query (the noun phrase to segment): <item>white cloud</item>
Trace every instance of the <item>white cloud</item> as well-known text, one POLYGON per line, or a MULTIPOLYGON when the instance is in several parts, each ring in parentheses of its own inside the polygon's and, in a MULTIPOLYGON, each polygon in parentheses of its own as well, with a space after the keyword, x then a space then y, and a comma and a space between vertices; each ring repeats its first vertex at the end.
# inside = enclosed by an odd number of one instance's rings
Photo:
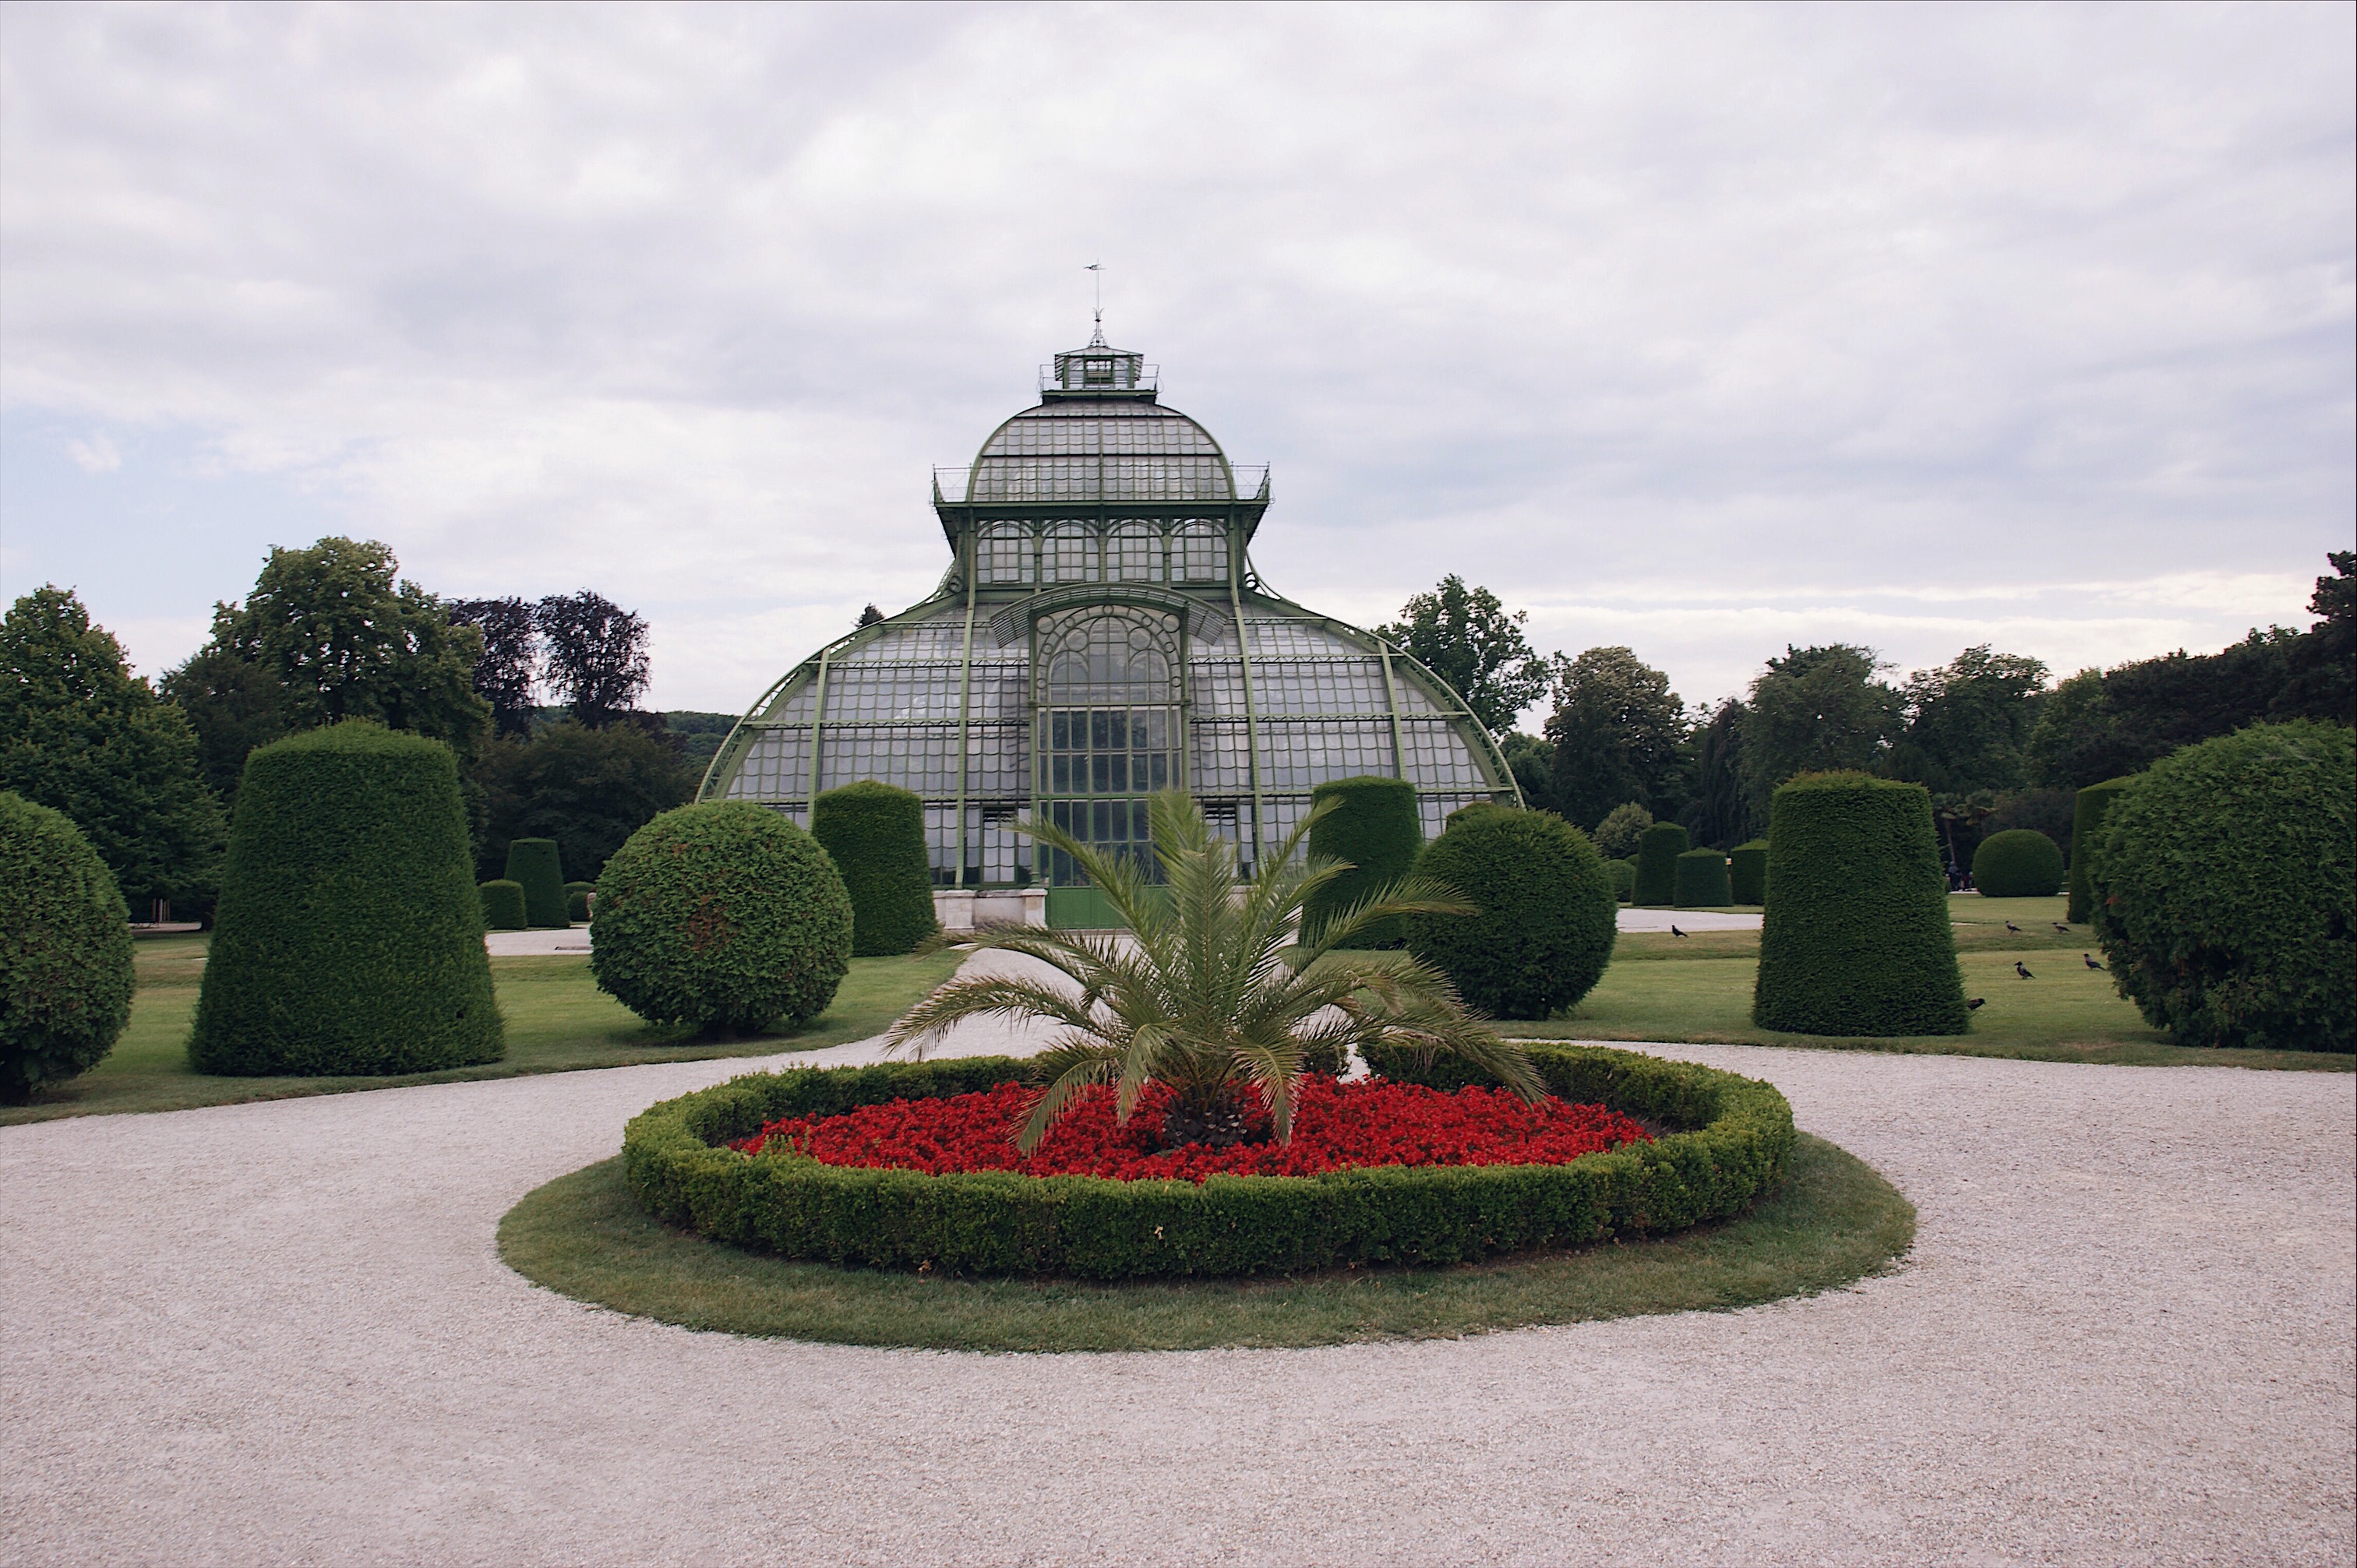
POLYGON ((83 439, 71 439, 66 445, 67 455, 86 473, 97 474, 113 471, 122 466, 122 458, 112 439, 102 431, 83 439))

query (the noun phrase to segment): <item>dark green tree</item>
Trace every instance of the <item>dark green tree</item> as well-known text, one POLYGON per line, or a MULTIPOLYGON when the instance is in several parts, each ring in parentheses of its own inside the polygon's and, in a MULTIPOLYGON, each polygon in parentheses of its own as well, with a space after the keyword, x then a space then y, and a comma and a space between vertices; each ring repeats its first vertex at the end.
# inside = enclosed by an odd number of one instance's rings
POLYGON ((1554 747, 1550 742, 1516 730, 1502 737, 1501 749, 1508 766, 1523 793, 1524 804, 1530 809, 1561 812, 1554 774, 1554 747))
POLYGON ((473 767, 472 778, 484 795, 485 826, 477 858, 479 876, 490 880, 504 874, 509 843, 516 838, 553 838, 567 875, 590 881, 600 875, 607 861, 638 829, 662 812, 688 801, 696 783, 673 745, 637 725, 618 725, 594 730, 568 721, 543 727, 529 742, 502 737, 486 744, 473 767))
POLYGON ((1872 649, 1835 644, 1787 650, 1786 656, 1768 660, 1766 671, 1753 682, 1738 730, 1742 752, 1741 770, 1760 820, 1767 818, 1770 799, 1780 785, 1803 772, 1875 769, 1900 726, 1900 694, 1874 676, 1881 667, 1872 649))
POLYGON ((1556 809, 1574 825, 1592 831, 1613 808, 1634 800, 1659 817, 1674 815, 1687 796, 1682 746, 1686 732, 1684 708, 1663 673, 1642 663, 1628 647, 1600 647, 1557 661, 1554 710, 1546 724, 1546 736, 1555 747, 1556 809))
POLYGON ((1428 593, 1414 596, 1402 609, 1400 621, 1376 629, 1440 677, 1463 698, 1469 709, 1493 735, 1508 732, 1519 714, 1545 693, 1549 682, 1548 661, 1532 650, 1523 629, 1527 612, 1508 612, 1490 589, 1469 585, 1452 573, 1428 593))
POLYGON ((2308 717, 2347 725, 2357 724, 2357 550, 2329 553, 2335 575, 2319 577, 2309 608, 2319 620, 2289 655, 2289 680, 2270 704, 2270 716, 2279 719, 2308 717))
POLYGON ((1693 795, 1679 817, 1695 843, 1726 850, 1754 837, 1765 825, 1743 777, 1741 727, 1747 712, 1739 699, 1727 699, 1692 731, 1688 744, 1692 756, 1693 795))
POLYGON ((2035 658, 1993 653, 1988 644, 1966 649, 1947 667, 1913 672, 1901 692, 1908 720, 1900 745, 1913 749, 1921 781, 1935 794, 2010 790, 2023 780, 2023 757, 2048 673, 2046 666, 2035 658))
POLYGON ((498 734, 521 737, 529 736, 535 713, 534 690, 539 674, 540 636, 534 607, 518 596, 451 601, 447 607, 453 624, 475 627, 483 645, 473 672, 473 689, 488 702, 498 734))
POLYGON ((133 677, 116 639, 93 623, 74 593, 49 585, 20 597, 0 623, 0 787, 70 817, 105 864, 140 918, 156 897, 193 904, 209 897, 216 884, 227 828, 219 802, 200 777, 197 740, 182 713, 158 699, 144 679, 133 677))

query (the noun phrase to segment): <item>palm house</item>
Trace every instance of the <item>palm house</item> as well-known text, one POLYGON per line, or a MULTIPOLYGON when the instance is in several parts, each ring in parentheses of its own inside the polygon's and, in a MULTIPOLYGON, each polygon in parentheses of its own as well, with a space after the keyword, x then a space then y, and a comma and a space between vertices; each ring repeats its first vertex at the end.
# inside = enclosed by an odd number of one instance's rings
POLYGON ((806 825, 817 793, 858 780, 884 780, 922 797, 935 885, 952 894, 1044 886, 1045 918, 1060 927, 1110 924, 1101 900, 1063 855, 1038 865, 1019 823, 1042 819, 1122 854, 1146 849, 1147 795, 1185 787, 1248 863, 1297 823, 1319 782, 1372 773, 1415 783, 1428 839, 1449 812, 1476 800, 1520 799, 1492 739, 1440 679, 1383 638, 1282 598, 1258 580, 1249 550, 1272 500, 1267 468, 1238 467, 1203 426, 1159 401, 1155 368, 1103 341, 1102 331, 1042 371, 1040 399, 993 430, 967 467, 935 471, 931 501, 952 559, 931 597, 823 647, 764 693, 713 758, 698 799, 760 802, 806 825))

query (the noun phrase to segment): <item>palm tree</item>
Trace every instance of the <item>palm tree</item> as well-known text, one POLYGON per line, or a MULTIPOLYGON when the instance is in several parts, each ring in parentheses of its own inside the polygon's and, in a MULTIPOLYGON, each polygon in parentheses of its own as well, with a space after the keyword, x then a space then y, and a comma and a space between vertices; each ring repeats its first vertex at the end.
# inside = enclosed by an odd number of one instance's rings
POLYGON ((1406 913, 1471 913, 1449 889, 1412 876, 1304 929, 1305 902, 1350 865, 1298 854, 1310 827, 1333 803, 1311 812, 1247 879, 1239 879, 1235 848, 1213 836, 1191 798, 1174 790, 1151 799, 1148 822, 1164 886, 1153 887, 1133 858, 1104 854, 1046 822, 1021 826, 1036 843, 1071 856, 1130 928, 1125 935, 1008 927, 942 940, 943 943, 1023 953, 1052 966, 1078 989, 1017 977, 953 978, 895 1024, 887 1046, 916 1054, 961 1020, 993 1015, 1046 1019, 1063 1026, 1039 1060, 1053 1076, 1015 1138, 1028 1155, 1077 1093, 1092 1084, 1116 1083, 1116 1118, 1125 1124, 1149 1081, 1174 1092, 1173 1128, 1238 1126, 1237 1090, 1256 1089, 1278 1142, 1289 1142, 1298 1081, 1309 1058, 1340 1061, 1351 1047, 1391 1041, 1459 1057, 1491 1072, 1528 1101, 1545 1090, 1525 1056, 1469 1016, 1445 975, 1408 955, 1341 950, 1373 924, 1406 913))

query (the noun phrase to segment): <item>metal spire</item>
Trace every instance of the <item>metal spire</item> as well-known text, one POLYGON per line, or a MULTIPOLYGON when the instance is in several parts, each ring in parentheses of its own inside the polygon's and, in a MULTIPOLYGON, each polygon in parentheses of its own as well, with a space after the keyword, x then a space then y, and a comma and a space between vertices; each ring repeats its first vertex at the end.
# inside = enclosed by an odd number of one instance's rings
POLYGON ((1102 262, 1092 262, 1084 268, 1092 273, 1094 287, 1094 309, 1092 335, 1088 347, 1094 348, 1107 347, 1102 329, 1102 262))

